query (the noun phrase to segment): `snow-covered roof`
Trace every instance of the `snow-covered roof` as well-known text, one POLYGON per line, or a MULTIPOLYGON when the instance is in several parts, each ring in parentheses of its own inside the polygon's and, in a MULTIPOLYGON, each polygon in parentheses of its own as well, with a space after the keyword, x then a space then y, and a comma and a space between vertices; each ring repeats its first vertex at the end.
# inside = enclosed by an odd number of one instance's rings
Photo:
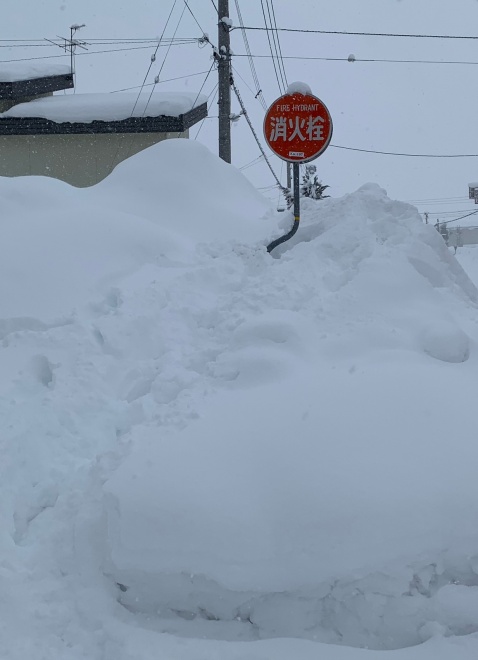
POLYGON ((61 76, 70 74, 71 70, 69 65, 56 63, 43 64, 39 64, 29 62, 0 64, 0 83, 21 81, 26 80, 30 80, 55 76, 61 76))
POLYGON ((85 123, 90 123, 94 121, 119 121, 134 117, 157 117, 161 116, 178 117, 203 104, 207 101, 207 97, 201 94, 189 92, 176 92, 174 93, 155 93, 149 101, 149 94, 142 95, 137 103, 138 94, 125 93, 77 94, 52 96, 16 105, 4 113, 0 113, 0 119, 9 118, 42 118, 58 123, 72 122, 85 123))

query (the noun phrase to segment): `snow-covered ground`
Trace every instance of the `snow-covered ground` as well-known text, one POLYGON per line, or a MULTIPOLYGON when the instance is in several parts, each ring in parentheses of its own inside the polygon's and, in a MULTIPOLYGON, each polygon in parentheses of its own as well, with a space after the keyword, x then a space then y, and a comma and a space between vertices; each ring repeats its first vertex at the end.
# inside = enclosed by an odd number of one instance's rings
POLYGON ((423 225, 414 207, 391 199, 374 183, 338 200, 304 201, 302 225, 293 240, 269 255, 265 246, 286 228, 291 216, 274 213, 241 175, 194 142, 180 140, 161 143, 119 165, 112 175, 94 188, 79 190, 49 178, 0 179, 2 238, 0 245, 1 353, 0 659, 54 660, 313 660, 466 660, 478 657, 478 450, 475 413, 478 324, 478 292, 461 267, 478 274, 478 252, 460 250, 456 260, 433 227, 423 225))

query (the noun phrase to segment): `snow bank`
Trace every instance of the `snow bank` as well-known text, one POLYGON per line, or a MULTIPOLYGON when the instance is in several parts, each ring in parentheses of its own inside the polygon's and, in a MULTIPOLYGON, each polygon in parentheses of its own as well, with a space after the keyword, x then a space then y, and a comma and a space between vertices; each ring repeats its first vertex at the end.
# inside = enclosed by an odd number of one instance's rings
POLYGON ((188 260, 196 243, 217 238, 225 240, 235 237, 257 239, 270 231, 271 224, 256 219, 267 211, 267 203, 237 171, 217 159, 202 145, 185 140, 169 140, 152 147, 119 165, 112 175, 95 187, 78 190, 60 181, 42 177, 0 178, 0 205, 3 239, 0 245, 0 294, 4 320, 29 317, 46 322, 70 316, 97 296, 105 295, 122 278, 147 263, 157 264, 188 260), (210 188, 212 180, 219 186, 214 196, 210 188))
POLYGON ((162 227, 167 228, 195 242, 220 240, 257 241, 266 241, 275 223, 270 217, 262 222, 258 220, 269 211, 269 204, 236 169, 223 163, 206 148, 198 143, 187 140, 178 139, 165 141, 118 165, 113 176, 108 177, 95 188, 103 202, 113 209, 144 217, 162 227))
POLYGON ((390 200, 378 186, 369 185, 341 199, 304 203, 300 232, 272 257, 264 247, 292 218, 272 212, 240 174, 197 144, 182 140, 161 143, 121 164, 108 179, 90 189, 75 189, 49 178, 0 179, 1 241, 0 464, 0 554, 2 658, 153 660, 159 656, 178 660, 325 657, 337 660, 388 659, 391 647, 397 660, 470 660, 477 655, 476 597, 478 565, 475 409, 477 291, 434 229, 422 225, 414 207, 390 200))
MULTIPOLYGON (((208 403, 198 409, 198 418, 179 431, 160 424, 141 434, 135 449, 105 486, 108 555, 104 569, 126 588, 121 601, 136 611, 217 621, 252 623, 262 636, 292 635, 374 648, 398 648, 420 643, 432 634, 434 622, 452 635, 471 631, 467 622, 453 623, 440 604, 449 598, 445 586, 457 579, 474 586, 478 546, 474 525, 478 495, 475 473, 478 451, 474 440, 473 387, 476 356, 471 349, 478 293, 434 229, 423 225, 414 207, 390 200, 378 186, 370 185, 343 199, 304 204, 305 225, 271 265, 255 252, 220 254, 206 281, 213 283, 225 267, 242 288, 203 307, 201 326, 209 329, 209 361, 175 381, 171 397, 171 378, 157 378, 151 395, 161 407, 175 399, 187 379, 213 379, 214 389, 208 403)), ((200 276, 194 290, 197 296, 205 281, 200 276)))
POLYGON ((89 123, 93 121, 118 121, 133 117, 149 117, 166 116, 177 117, 206 102, 208 98, 203 95, 190 92, 177 92, 173 93, 157 92, 149 100, 149 94, 138 95, 130 93, 106 94, 77 94, 52 96, 16 105, 4 113, 0 113, 0 118, 16 117, 21 118, 32 117, 48 119, 57 123, 74 122, 89 123))

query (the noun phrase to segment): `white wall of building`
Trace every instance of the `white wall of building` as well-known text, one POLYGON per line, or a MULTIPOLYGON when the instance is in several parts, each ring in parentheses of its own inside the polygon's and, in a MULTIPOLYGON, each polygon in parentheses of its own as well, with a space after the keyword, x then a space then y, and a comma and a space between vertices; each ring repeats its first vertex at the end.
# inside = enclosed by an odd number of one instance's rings
POLYGON ((26 135, 0 136, 0 176, 7 176, 11 177, 31 175, 41 175, 59 179, 77 187, 86 187, 94 185, 108 176, 117 164, 137 153, 163 140, 173 138, 187 138, 189 131, 182 133, 107 134, 39 135, 26 135))

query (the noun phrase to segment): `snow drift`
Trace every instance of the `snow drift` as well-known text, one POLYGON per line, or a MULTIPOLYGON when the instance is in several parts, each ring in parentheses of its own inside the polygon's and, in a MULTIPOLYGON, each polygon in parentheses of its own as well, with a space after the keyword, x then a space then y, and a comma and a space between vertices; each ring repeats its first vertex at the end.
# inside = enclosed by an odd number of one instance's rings
MULTIPOLYGON (((434 229, 422 225, 414 207, 390 200, 378 186, 369 185, 342 199, 303 204, 303 221, 295 239, 270 256, 264 247, 291 219, 272 212, 242 176, 195 143, 180 140, 161 143, 121 164, 110 177, 94 188, 78 190, 50 179, 0 179, 1 247, 0 391, 2 507, 0 511, 0 624, 3 658, 152 660, 160 654, 177 660, 316 657, 318 653, 337 660, 371 657, 366 648, 385 649, 418 646, 393 653, 396 660, 466 660, 477 657, 476 592, 478 588, 477 498, 474 405, 477 291, 434 229)), ((373 652, 381 660, 390 653, 373 652)))
MULTIPOLYGON (((460 398, 439 407, 441 393, 462 384, 465 372, 444 370, 442 364, 464 363, 470 356, 471 340, 461 326, 464 310, 475 310, 477 292, 433 228, 423 226, 412 206, 389 200, 380 188, 370 185, 343 199, 306 205, 306 222, 293 243, 282 247, 282 258, 270 264, 258 249, 216 257, 216 280, 226 264, 242 284, 232 297, 222 295, 201 308, 200 318, 217 342, 207 365, 189 367, 188 381, 213 379, 215 390, 197 413, 199 418, 178 432, 158 424, 141 435, 132 454, 105 486, 110 554, 106 568, 126 589, 121 601, 134 610, 233 622, 246 621, 261 636, 292 634, 378 648, 396 648, 418 643, 428 637, 426 624, 443 620, 429 600, 456 577, 446 558, 455 556, 471 587, 476 579, 470 563, 478 560, 470 520, 478 496, 474 466, 478 458, 471 419, 456 438, 455 425, 464 408, 474 409, 460 385, 460 398), (300 607, 300 622, 288 627, 281 612, 300 607), (427 597, 412 585, 430 574, 427 597), (351 626, 347 611, 362 623, 351 626), (337 582, 342 596, 333 594, 337 582), (419 603, 404 594, 417 595, 419 603)), ((157 399, 158 380, 153 395, 157 399)))

